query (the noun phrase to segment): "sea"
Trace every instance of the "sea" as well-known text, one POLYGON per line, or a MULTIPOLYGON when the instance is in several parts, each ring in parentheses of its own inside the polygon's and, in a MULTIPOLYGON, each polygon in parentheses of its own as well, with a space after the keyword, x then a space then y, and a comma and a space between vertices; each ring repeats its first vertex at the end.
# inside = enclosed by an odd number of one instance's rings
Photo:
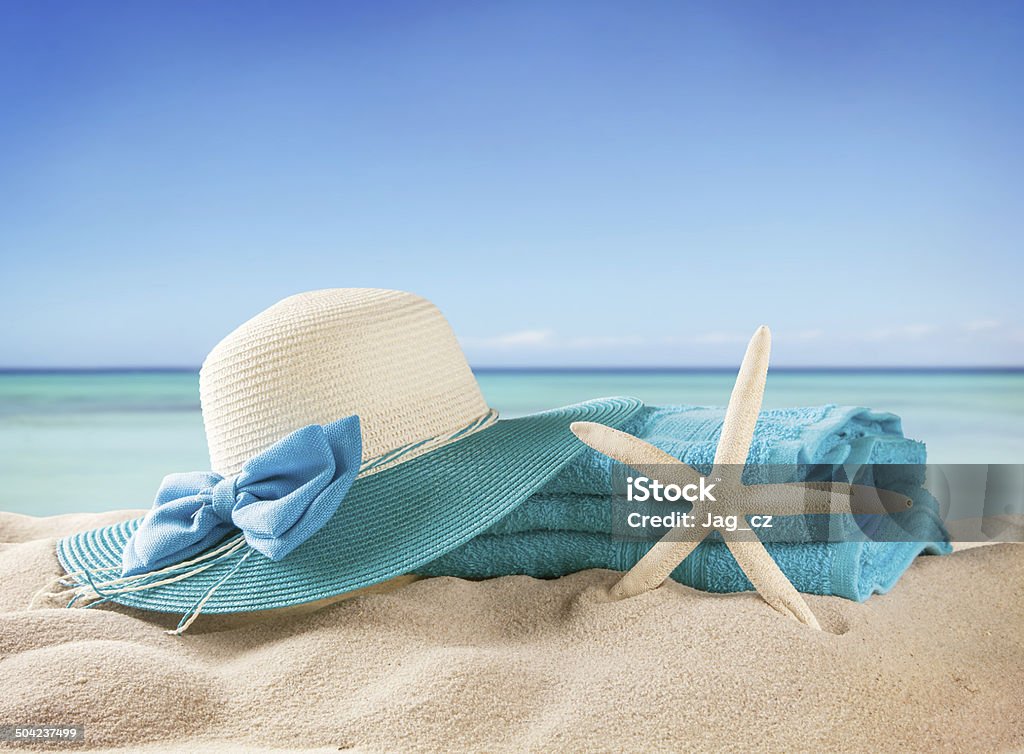
MULTIPOLYGON (((198 373, 192 370, 0 372, 0 510, 39 515, 149 507, 165 473, 209 469, 199 404, 198 373)), ((1024 370, 774 370, 769 374, 764 403, 765 408, 832 403, 868 407, 901 415, 905 434, 926 443, 929 461, 937 463, 1024 463, 1024 370)), ((629 395, 651 404, 725 405, 735 378, 735 370, 480 370, 476 372, 487 402, 507 418, 603 396, 629 395)))

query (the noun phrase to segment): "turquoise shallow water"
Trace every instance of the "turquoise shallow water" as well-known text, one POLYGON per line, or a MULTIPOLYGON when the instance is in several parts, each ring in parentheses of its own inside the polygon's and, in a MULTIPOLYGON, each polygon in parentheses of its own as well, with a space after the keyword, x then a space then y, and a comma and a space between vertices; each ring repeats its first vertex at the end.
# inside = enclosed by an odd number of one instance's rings
MULTIPOLYGON (((148 507, 164 473, 208 468, 198 397, 197 374, 182 372, 142 373, 88 373, 0 374, 0 509, 42 515, 76 511, 96 511, 126 507, 148 507)), ((903 417, 906 434, 927 443, 930 461, 938 463, 1024 463, 1024 373, 922 372, 774 372, 769 375, 765 407, 834 403, 858 405, 895 412, 903 417)), ((736 375, 726 372, 482 372, 478 378, 489 403, 507 417, 608 395, 632 395, 651 403, 725 404, 736 375)))

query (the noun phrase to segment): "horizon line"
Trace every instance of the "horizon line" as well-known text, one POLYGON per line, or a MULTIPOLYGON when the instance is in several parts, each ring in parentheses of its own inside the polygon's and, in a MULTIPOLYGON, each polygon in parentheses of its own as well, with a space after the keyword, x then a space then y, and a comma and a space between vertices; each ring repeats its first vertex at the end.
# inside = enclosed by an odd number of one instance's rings
MULTIPOLYGON (((558 374, 698 374, 735 373, 739 368, 735 365, 671 366, 650 365, 632 366, 597 365, 593 366, 563 366, 551 365, 529 366, 471 366, 472 372, 484 374, 537 374, 541 373, 558 374)), ((783 365, 771 367, 772 372, 795 373, 1024 373, 1024 365, 878 365, 874 366, 826 365, 783 365)), ((199 367, 181 366, 106 366, 86 367, 62 366, 58 367, 0 367, 0 375, 17 375, 38 376, 68 374, 90 375, 119 374, 199 374, 199 367)))

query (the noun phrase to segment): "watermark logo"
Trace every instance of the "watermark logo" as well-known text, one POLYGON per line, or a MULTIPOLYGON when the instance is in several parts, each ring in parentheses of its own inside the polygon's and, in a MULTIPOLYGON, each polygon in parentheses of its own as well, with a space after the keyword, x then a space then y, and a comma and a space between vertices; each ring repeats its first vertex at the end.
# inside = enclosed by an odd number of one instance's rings
POLYGON ((691 483, 682 486, 674 484, 667 484, 641 476, 635 477, 631 476, 627 478, 626 498, 630 502, 675 502, 684 501, 692 503, 697 502, 717 502, 712 492, 717 482, 708 483, 706 477, 701 476, 697 484, 691 483))
POLYGON ((678 465, 648 466, 641 471, 621 464, 612 466, 610 503, 612 538, 634 541, 658 541, 672 529, 711 528, 729 531, 755 531, 762 541, 792 544, 815 542, 947 542, 1024 541, 1024 465, 904 464, 749 464, 742 466, 708 467, 681 475, 678 465))
POLYGON ((700 519, 693 513, 668 507, 656 508, 657 504, 688 503, 717 503, 714 490, 720 479, 710 480, 702 475, 696 482, 682 485, 666 483, 644 476, 630 476, 626 478, 625 497, 627 504, 646 504, 642 510, 631 508, 625 512, 625 524, 631 530, 654 530, 658 531, 680 527, 685 528, 702 527, 706 529, 719 528, 730 531, 772 528, 772 516, 750 516, 750 527, 745 527, 739 515, 720 515, 707 511, 700 519))

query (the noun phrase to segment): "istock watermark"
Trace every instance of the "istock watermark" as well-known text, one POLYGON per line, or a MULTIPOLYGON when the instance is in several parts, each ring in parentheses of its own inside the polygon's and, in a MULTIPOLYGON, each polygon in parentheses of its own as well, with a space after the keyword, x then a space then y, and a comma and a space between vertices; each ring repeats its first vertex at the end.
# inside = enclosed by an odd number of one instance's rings
POLYGON ((634 477, 630 476, 626 478, 627 486, 627 500, 634 502, 676 502, 683 500, 690 502, 717 502, 712 492, 717 483, 707 483, 707 479, 701 475, 697 483, 691 483, 683 485, 667 484, 642 476, 634 477))
MULTIPOLYGON (((685 528, 722 529, 733 531, 771 528, 773 515, 752 515, 748 517, 749 526, 743 525, 743 517, 737 514, 720 515, 707 510, 700 518, 694 513, 671 509, 659 514, 634 510, 626 513, 626 524, 630 529, 637 530, 685 528)), ((709 481, 707 477, 701 476, 694 482, 683 484, 666 483, 644 476, 628 476, 626 480, 626 502, 631 503, 677 503, 681 501, 692 503, 718 503, 713 491, 721 480, 709 481)))
POLYGON ((614 539, 658 540, 671 531, 692 528, 755 532, 762 541, 790 543, 867 541, 914 542, 958 541, 963 542, 1024 541, 1024 465, 944 464, 844 464, 747 465, 740 467, 715 467, 713 473, 679 465, 645 466, 642 473, 620 464, 612 467, 611 530, 614 539))

